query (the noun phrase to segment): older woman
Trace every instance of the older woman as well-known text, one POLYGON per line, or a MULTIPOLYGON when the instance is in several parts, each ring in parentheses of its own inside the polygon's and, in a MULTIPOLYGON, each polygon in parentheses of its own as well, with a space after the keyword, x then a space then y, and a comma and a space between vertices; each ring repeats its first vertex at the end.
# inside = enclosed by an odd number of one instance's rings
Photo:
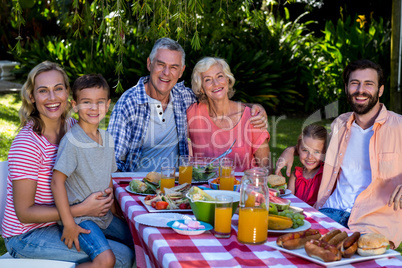
MULTIPOLYGON (((76 120, 67 117, 69 109, 68 97, 70 88, 67 75, 57 64, 49 62, 43 62, 32 69, 21 91, 22 101, 22 106, 19 113, 21 122, 20 131, 13 142, 8 155, 9 167, 9 174, 7 184, 7 200, 4 219, 2 224, 3 236, 7 249, 14 258, 36 258, 69 261, 80 263, 91 260, 84 252, 78 252, 75 248, 69 249, 61 239, 62 232, 56 223, 60 218, 54 202, 50 186, 54 164, 60 140, 69 128, 76 123, 76 120)), ((104 191, 110 195, 103 197, 101 192, 92 194, 82 203, 71 206, 71 212, 76 217, 85 215, 92 216, 104 216, 113 203, 113 190, 109 188, 104 191)), ((116 257, 116 267, 131 267, 134 256, 132 250, 124 244, 115 241, 109 240, 112 249, 116 257)))
POLYGON ((254 166, 268 167, 269 163, 269 135, 268 131, 255 128, 250 122, 251 114, 250 108, 239 102, 229 100, 234 94, 233 86, 236 81, 228 65, 223 59, 211 57, 206 57, 198 62, 195 66, 192 75, 192 89, 198 98, 199 102, 190 106, 187 111, 188 129, 191 142, 193 155, 197 156, 216 157, 228 149, 234 140, 236 140, 231 153, 227 156, 233 159, 237 171, 242 171, 250 168, 254 166))

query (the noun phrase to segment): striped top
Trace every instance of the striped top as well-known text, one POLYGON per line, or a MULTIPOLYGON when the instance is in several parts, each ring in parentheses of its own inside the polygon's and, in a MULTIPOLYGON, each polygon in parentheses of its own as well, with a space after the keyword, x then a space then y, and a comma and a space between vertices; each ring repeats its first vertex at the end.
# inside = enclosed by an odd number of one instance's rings
MULTIPOLYGON (((46 138, 35 133, 32 129, 32 122, 23 127, 14 140, 11 146, 8 157, 9 172, 7 182, 7 198, 4 218, 2 225, 3 237, 10 237, 22 234, 38 228, 49 226, 57 222, 37 223, 21 223, 18 219, 16 215, 13 202, 12 187, 12 180, 18 180, 29 179, 37 182, 37 187, 34 201, 36 205, 45 205, 54 206, 54 201, 50 185, 52 177, 52 171, 56 158, 58 149, 58 145, 50 143, 46 138)), ((76 123, 75 119, 69 118, 67 120, 68 130, 76 123)))

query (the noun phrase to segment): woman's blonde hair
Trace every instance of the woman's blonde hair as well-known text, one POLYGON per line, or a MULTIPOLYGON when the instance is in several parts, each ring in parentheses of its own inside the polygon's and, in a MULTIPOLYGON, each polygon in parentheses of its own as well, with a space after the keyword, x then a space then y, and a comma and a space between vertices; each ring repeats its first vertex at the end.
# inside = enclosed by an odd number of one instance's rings
POLYGON ((205 72, 213 66, 217 64, 221 66, 226 77, 228 77, 229 81, 228 97, 229 99, 234 96, 235 91, 233 87, 235 83, 235 79, 233 74, 231 71, 229 66, 225 60, 220 58, 214 57, 206 57, 198 61, 193 70, 192 75, 192 89, 195 94, 200 102, 205 101, 207 97, 202 90, 202 80, 201 73, 205 72))
MULTIPOLYGON (((20 128, 24 127, 28 122, 33 121, 33 131, 39 135, 41 135, 45 127, 43 122, 41 119, 35 103, 32 103, 31 98, 34 94, 35 78, 40 74, 49 71, 54 70, 58 71, 62 74, 64 81, 65 86, 68 93, 70 92, 70 87, 68 77, 64 70, 57 64, 49 61, 44 61, 33 68, 29 73, 26 81, 22 87, 21 92, 22 105, 19 111, 20 123, 20 128)), ((62 122, 64 123, 68 115, 70 108, 69 102, 65 110, 62 115, 62 122)))

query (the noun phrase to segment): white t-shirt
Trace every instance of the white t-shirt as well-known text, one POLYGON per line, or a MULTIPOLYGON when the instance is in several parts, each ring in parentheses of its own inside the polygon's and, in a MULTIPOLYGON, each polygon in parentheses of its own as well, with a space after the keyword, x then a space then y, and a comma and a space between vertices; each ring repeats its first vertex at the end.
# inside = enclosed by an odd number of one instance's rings
POLYGON ((341 172, 334 191, 322 208, 332 208, 350 212, 358 195, 369 186, 372 180, 370 163, 369 148, 370 139, 374 133, 372 130, 373 126, 364 130, 353 121, 351 128, 351 135, 341 167, 341 172))

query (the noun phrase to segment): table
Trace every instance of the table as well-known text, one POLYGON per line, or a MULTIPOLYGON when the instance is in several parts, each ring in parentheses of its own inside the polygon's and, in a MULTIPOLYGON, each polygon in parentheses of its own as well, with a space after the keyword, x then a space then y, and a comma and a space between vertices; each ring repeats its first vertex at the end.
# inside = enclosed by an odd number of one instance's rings
MULTIPOLYGON (((237 242, 237 236, 238 214, 234 215, 232 219, 232 233, 230 239, 219 239, 209 232, 196 236, 186 236, 178 234, 169 228, 158 228, 147 226, 134 222, 134 217, 148 212, 145 207, 138 198, 138 195, 131 194, 125 191, 126 184, 118 184, 123 178, 114 177, 115 196, 129 224, 135 246, 137 267, 253 267, 282 266, 291 267, 322 267, 303 259, 272 248, 266 245, 245 245, 237 242)), ((291 201, 293 206, 304 208, 305 219, 310 222, 313 229, 319 229, 321 233, 337 228, 343 231, 350 231, 291 194, 285 197, 291 201)), ((402 260, 392 257, 351 264, 347 267, 402 267, 402 260)), ((275 241, 279 235, 268 233, 268 242, 275 241)), ((143 178, 142 174, 131 174, 130 176, 134 177, 143 178)), ((129 177, 130 175, 118 174, 122 177, 129 177)))

